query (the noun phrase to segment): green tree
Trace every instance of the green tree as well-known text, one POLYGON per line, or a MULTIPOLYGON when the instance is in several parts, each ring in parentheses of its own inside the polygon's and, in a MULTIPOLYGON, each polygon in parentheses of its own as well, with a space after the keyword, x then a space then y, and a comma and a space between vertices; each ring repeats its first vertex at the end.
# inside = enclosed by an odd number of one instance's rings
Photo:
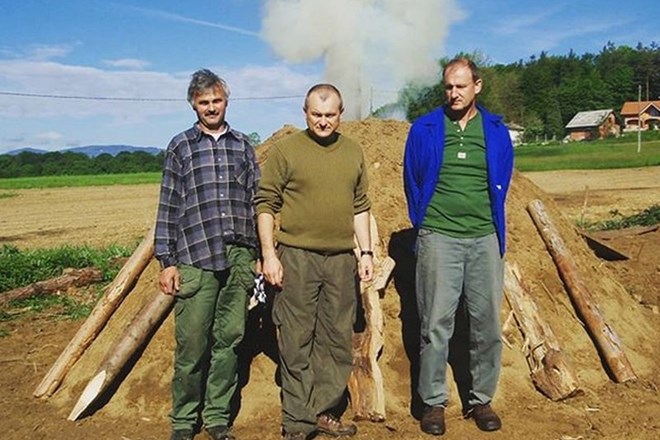
POLYGON ((252 132, 248 135, 251 145, 256 148, 257 147, 261 144, 261 138, 258 132, 252 132))

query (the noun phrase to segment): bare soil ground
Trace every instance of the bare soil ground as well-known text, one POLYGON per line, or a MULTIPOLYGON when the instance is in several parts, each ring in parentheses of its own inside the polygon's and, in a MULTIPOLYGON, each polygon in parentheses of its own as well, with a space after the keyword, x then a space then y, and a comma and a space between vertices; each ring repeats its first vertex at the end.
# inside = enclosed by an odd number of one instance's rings
MULTIPOLYGON (((514 330, 510 347, 505 347, 501 382, 494 404, 505 423, 501 432, 481 433, 470 420, 463 420, 455 388, 448 412, 447 439, 540 440, 634 439, 647 440, 660 438, 660 350, 657 343, 660 335, 660 231, 622 234, 610 242, 632 257, 627 261, 607 262, 596 258, 573 227, 579 216, 593 220, 607 218, 612 208, 626 214, 643 210, 660 201, 660 168, 651 169, 536 173, 515 175, 508 204, 509 242, 508 261, 519 264, 543 315, 553 328, 566 355, 570 357, 578 373, 583 394, 562 402, 551 402, 534 389, 522 350, 523 336, 514 330), (572 305, 556 269, 525 208, 533 198, 543 201, 573 256, 573 260, 612 328, 618 333, 625 351, 639 379, 618 385, 611 378, 572 305), (589 187, 585 204, 585 187, 589 187)), ((48 400, 34 399, 31 393, 82 323, 54 319, 49 312, 35 314, 13 309, 6 310, 21 317, 0 323, 0 329, 9 334, 0 338, 0 414, 3 439, 98 439, 137 440, 166 439, 169 433, 168 413, 173 341, 171 317, 166 320, 116 388, 93 413, 74 423, 65 419, 108 348, 133 315, 154 294, 158 268, 151 264, 101 335, 69 373, 61 388, 48 400)), ((408 125, 390 120, 343 124, 343 131, 362 142, 370 167, 371 192, 383 247, 397 262, 394 276, 381 301, 385 322, 385 346, 379 362, 384 375, 387 413, 385 423, 359 422, 358 439, 424 439, 411 412, 411 378, 416 350, 414 294, 411 282, 411 260, 406 245, 409 236, 400 178, 403 145, 408 125)), ((129 187, 69 188, 46 190, 20 190, 15 198, 0 199, 0 244, 11 243, 23 248, 76 244, 134 243, 151 227, 155 214, 158 188, 155 184, 129 187)), ((239 439, 279 439, 279 391, 272 349, 272 334, 258 324, 268 313, 259 310, 250 317, 250 326, 240 408, 234 429, 239 439)), ((505 319, 510 310, 505 302, 501 315, 505 319)), ((279 136, 293 129, 287 126, 274 136, 279 136)), ((195 440, 208 438, 201 432, 195 440)), ((267 155, 268 144, 259 153, 267 155)), ((344 417, 352 417, 349 408, 344 417)))

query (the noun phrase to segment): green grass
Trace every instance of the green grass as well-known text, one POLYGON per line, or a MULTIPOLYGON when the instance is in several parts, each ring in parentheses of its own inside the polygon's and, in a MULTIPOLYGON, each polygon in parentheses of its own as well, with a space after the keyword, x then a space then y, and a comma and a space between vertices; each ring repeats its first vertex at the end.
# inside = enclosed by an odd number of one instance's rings
POLYGON ((660 223, 660 204, 656 204, 646 209, 640 213, 628 216, 624 216, 616 209, 609 212, 612 218, 607 220, 579 225, 585 229, 592 231, 603 230, 611 230, 627 228, 635 226, 652 226, 660 223))
POLYGON ((643 167, 660 165, 660 140, 649 140, 642 143, 641 151, 637 154, 637 147, 636 138, 633 142, 629 136, 624 143, 621 139, 562 144, 542 145, 528 145, 515 148, 515 168, 520 171, 546 171, 564 169, 603 169, 643 167))
POLYGON ((60 275, 65 268, 80 268, 92 266, 99 268, 102 272, 104 281, 112 281, 120 268, 116 263, 118 257, 126 257, 131 255, 132 250, 126 247, 114 245, 99 249, 86 246, 63 246, 56 248, 21 250, 14 246, 6 244, 0 247, 0 292, 2 292, 60 275))
POLYGON ((56 176, 24 177, 0 179, 0 189, 10 190, 19 189, 42 188, 70 187, 91 186, 126 185, 160 183, 162 175, 159 171, 149 173, 112 174, 94 175, 70 176, 56 176))
MULTIPOLYGON (((0 311, 0 322, 9 321, 30 313, 38 313, 47 310, 55 316, 67 319, 79 319, 88 316, 94 304, 102 292, 102 285, 114 279, 121 267, 121 257, 131 256, 132 249, 115 245, 100 248, 64 246, 56 248, 20 250, 14 246, 4 244, 0 249, 0 293, 9 290, 60 275, 65 267, 79 268, 92 266, 101 269, 103 276, 103 282, 88 290, 83 290, 86 296, 48 295, 10 301, 9 306, 13 312, 0 311)), ((0 327, 0 337, 6 336, 5 332, 0 327)))
POLYGON ((0 192, 0 199, 3 199, 15 197, 19 194, 11 192, 10 192, 0 192))

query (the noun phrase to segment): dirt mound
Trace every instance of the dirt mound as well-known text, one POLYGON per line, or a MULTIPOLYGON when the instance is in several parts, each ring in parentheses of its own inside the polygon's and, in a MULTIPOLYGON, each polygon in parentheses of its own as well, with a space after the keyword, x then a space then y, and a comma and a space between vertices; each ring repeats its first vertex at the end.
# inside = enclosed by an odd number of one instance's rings
MULTIPOLYGON (((513 344, 504 350, 501 384, 494 403, 502 416, 505 427, 499 433, 483 434, 470 421, 462 421, 460 403, 454 388, 448 414, 448 438, 529 439, 556 439, 561 438, 656 439, 659 428, 660 400, 655 382, 660 358, 658 347, 658 316, 638 304, 613 277, 609 268, 596 258, 550 197, 522 175, 516 172, 508 201, 508 261, 518 264, 545 318, 553 328, 562 347, 576 368, 584 394, 561 403, 550 402, 536 391, 531 383, 519 333, 513 332, 513 344), (587 287, 596 298, 607 320, 622 340, 623 347, 640 379, 629 384, 614 384, 607 375, 597 351, 575 312, 553 262, 525 207, 533 198, 542 201, 566 243, 587 287)), ((397 262, 394 277, 381 301, 385 319, 385 345, 380 362, 385 381, 387 420, 382 424, 360 423, 359 439, 400 439, 423 438, 411 413, 411 364, 416 352, 414 298, 412 282, 412 262, 409 248, 410 234, 401 180, 403 148, 409 125, 403 122, 370 119, 365 121, 342 123, 342 132, 362 143, 369 164, 370 192, 383 246, 397 262)), ((42 420, 34 431, 50 425, 56 439, 77 435, 82 438, 165 438, 169 430, 167 416, 170 405, 169 383, 172 369, 173 323, 171 315, 162 325, 124 379, 96 412, 76 424, 77 431, 60 427, 109 347, 139 308, 155 294, 158 268, 152 263, 98 339, 74 367, 57 393, 41 408, 42 420)), ((236 434, 243 439, 279 439, 279 389, 276 383, 276 365, 272 358, 272 335, 264 328, 255 329, 249 339, 250 356, 244 373, 241 406, 235 425, 236 434)), ((273 141, 296 129, 286 125, 257 150, 263 161, 273 141)), ((257 311, 251 318, 251 325, 257 326, 268 313, 257 311)), ((39 371, 46 371, 55 360, 41 357, 39 371)), ((502 311, 503 322, 510 311, 506 303, 502 311)))

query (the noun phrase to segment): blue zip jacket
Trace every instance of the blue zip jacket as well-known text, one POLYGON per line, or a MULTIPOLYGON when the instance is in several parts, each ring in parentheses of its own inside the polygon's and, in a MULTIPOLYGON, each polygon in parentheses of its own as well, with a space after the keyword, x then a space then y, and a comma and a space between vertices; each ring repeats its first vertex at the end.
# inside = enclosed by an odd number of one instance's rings
MULTIPOLYGON (((416 120, 411 127, 407 139, 404 156, 404 188, 408 206, 409 217, 414 228, 418 230, 421 226, 438 181, 443 161, 445 134, 444 117, 445 107, 442 106, 416 120)), ((508 130, 501 117, 490 113, 483 106, 476 104, 482 116, 484 136, 485 140, 488 183, 492 215, 499 243, 500 253, 503 257, 506 247, 505 201, 513 171, 513 147, 508 130)))

